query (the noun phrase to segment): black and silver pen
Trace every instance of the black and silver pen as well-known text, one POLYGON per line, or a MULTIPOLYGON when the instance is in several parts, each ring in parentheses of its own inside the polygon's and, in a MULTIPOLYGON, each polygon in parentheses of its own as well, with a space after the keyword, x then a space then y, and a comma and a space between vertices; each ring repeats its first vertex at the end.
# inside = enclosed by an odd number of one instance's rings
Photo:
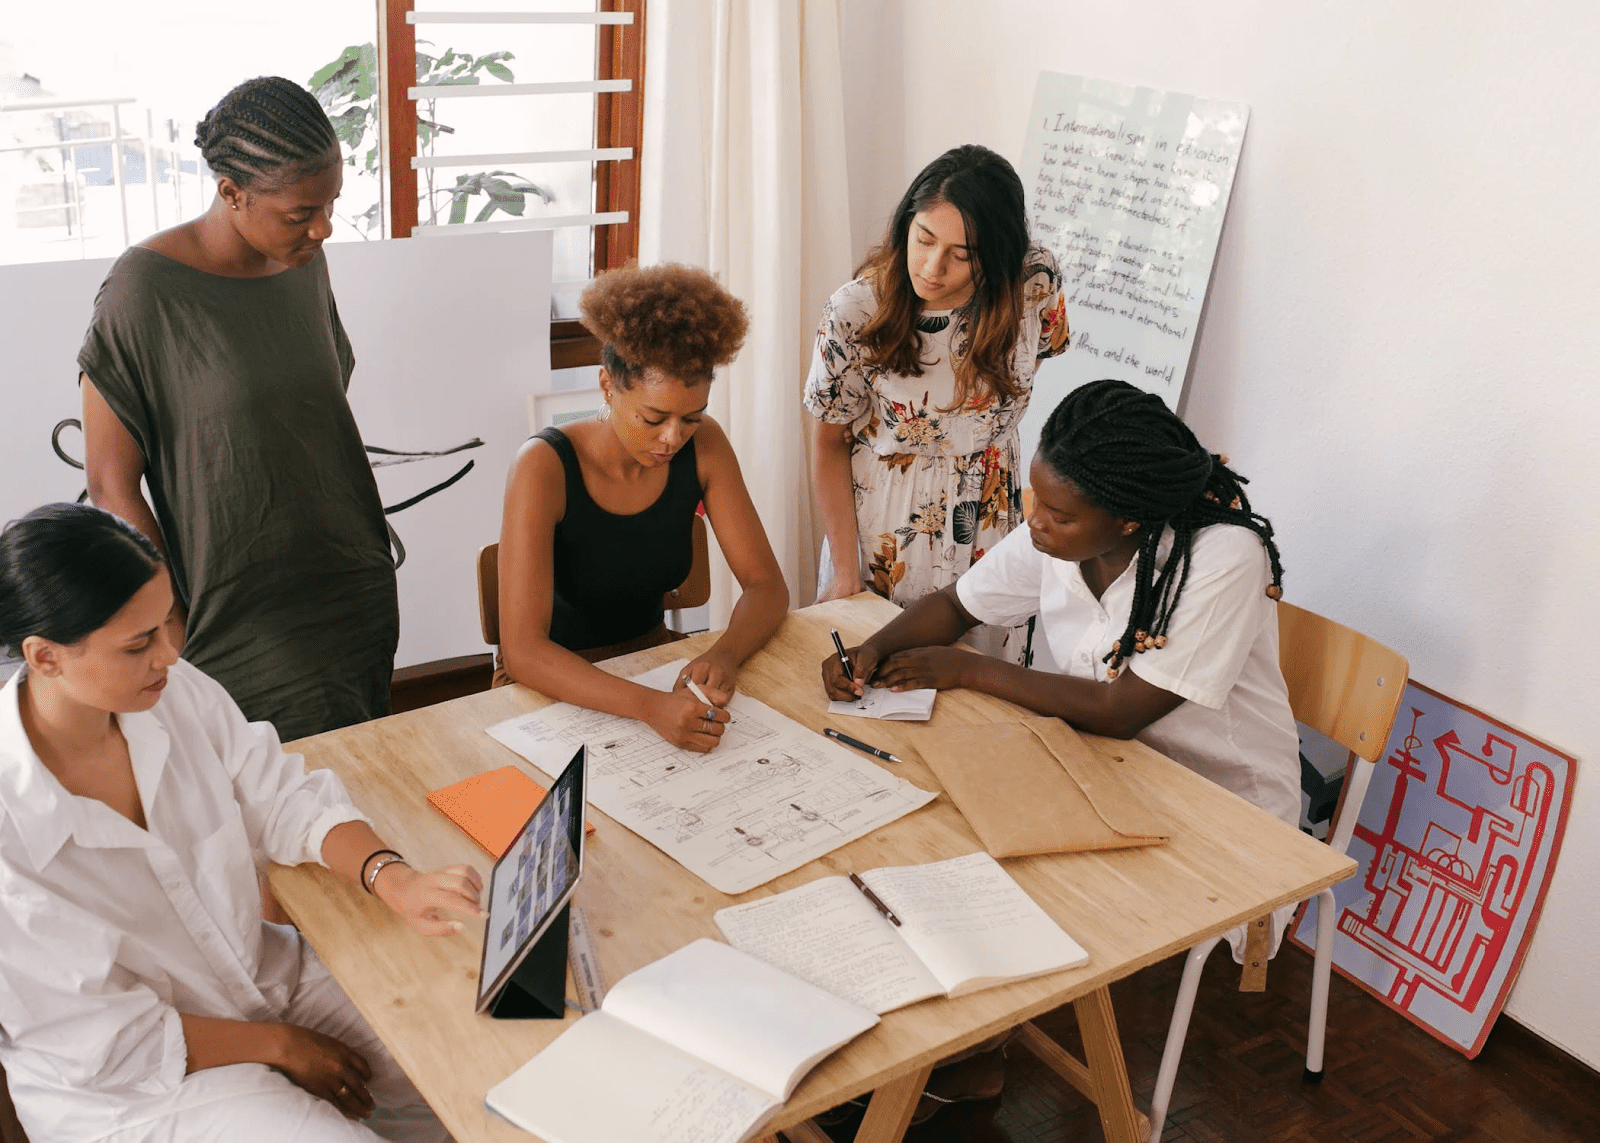
POLYGON ((853 667, 841 639, 839 632, 835 629, 830 629, 831 636, 846 676, 853 679, 853 667))
POLYGON ((822 733, 826 736, 868 754, 889 762, 899 764, 902 760, 888 752, 872 746, 838 731, 832 728, 824 728, 822 733))
POLYGON ((902 922, 853 871, 848 873, 849 879, 858 889, 889 922, 898 927, 902 927, 902 922))

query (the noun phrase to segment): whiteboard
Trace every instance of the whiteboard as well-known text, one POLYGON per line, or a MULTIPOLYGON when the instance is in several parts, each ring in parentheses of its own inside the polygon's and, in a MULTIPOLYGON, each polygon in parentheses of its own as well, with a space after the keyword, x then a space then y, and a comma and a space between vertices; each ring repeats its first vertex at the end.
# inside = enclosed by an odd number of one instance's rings
POLYGON ((1158 394, 1176 410, 1188 375, 1192 351, 1243 143, 1249 108, 1241 103, 1123 85, 1108 81, 1046 72, 1039 75, 1019 174, 1025 187, 1032 239, 1054 251, 1060 264, 1072 339, 1068 352, 1041 364, 1021 430, 1024 456, 1032 456, 1044 420, 1066 394, 1088 381, 1111 376, 1158 394))
MULTIPOLYGON (((326 245, 336 302, 357 356, 349 398, 365 443, 397 451, 444 451, 477 438, 482 444, 447 455, 387 464, 375 469, 383 504, 393 506, 447 479, 472 461, 472 469, 444 491, 389 517, 407 552, 398 574, 401 620, 397 667, 485 651, 478 625, 475 560, 479 546, 498 540, 504 484, 511 461, 528 432, 528 396, 549 390, 549 311, 552 242, 548 231, 453 236, 439 241, 374 241, 326 245)), ((84 489, 83 474, 57 459, 49 440, 56 423, 81 416, 75 364, 97 291, 113 260, 0 266, 0 345, 5 345, 5 372, 0 377, 0 451, 6 474, 0 485, 0 521, 14 519, 44 502, 75 499, 84 489)), ((82 436, 68 428, 60 440, 67 454, 82 459, 82 436)))

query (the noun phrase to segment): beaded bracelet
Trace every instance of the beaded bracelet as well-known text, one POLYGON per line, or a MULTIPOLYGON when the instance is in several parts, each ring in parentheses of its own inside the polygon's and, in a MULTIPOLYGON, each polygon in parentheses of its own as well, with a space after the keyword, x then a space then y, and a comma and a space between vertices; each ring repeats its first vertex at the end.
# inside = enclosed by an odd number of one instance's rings
POLYGON ((360 868, 359 880, 365 890, 369 895, 373 893, 372 884, 375 880, 377 871, 390 862, 380 862, 378 870, 374 870, 370 880, 367 874, 367 869, 374 859, 384 855, 389 855, 392 860, 404 861, 403 855, 391 849, 383 848, 375 851, 367 856, 360 868))

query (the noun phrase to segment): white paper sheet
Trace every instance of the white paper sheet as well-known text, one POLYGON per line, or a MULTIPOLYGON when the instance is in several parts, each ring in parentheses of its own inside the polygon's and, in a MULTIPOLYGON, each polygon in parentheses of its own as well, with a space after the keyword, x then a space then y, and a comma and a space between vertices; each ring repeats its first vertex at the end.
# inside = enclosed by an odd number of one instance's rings
POLYGON ((898 692, 885 688, 867 686, 859 699, 831 701, 827 710, 832 714, 900 721, 924 721, 931 718, 937 695, 937 689, 927 688, 898 692))
MULTIPOLYGON (((707 755, 673 748, 645 723, 562 703, 491 726, 487 733, 549 775, 557 771, 581 743, 589 746, 589 801, 600 810, 654 844, 718 890, 737 895, 795 869, 931 801, 935 796, 834 744, 753 698, 737 692, 727 707, 732 717, 719 746, 707 755)), ((679 660, 637 677, 636 682, 669 690, 685 662, 679 660)))

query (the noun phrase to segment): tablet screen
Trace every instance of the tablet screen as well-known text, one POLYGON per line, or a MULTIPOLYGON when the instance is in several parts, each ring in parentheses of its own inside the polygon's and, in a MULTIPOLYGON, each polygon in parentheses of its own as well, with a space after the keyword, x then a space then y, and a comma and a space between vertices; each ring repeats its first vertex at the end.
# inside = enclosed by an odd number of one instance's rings
POLYGON ((479 981, 478 1010, 482 1011, 568 902, 578 882, 583 856, 585 751, 580 747, 493 868, 490 881, 488 919, 479 981))

